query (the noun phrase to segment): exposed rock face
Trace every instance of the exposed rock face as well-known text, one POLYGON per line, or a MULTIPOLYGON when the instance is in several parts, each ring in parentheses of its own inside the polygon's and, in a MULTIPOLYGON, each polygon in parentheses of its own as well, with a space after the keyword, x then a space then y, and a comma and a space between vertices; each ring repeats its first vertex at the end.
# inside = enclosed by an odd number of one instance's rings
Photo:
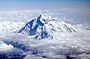
POLYGON ((46 32, 46 28, 44 24, 45 22, 43 21, 46 21, 42 19, 42 15, 41 15, 36 19, 32 20, 29 22, 27 22, 25 26, 20 30, 19 29, 19 33, 27 33, 28 35, 35 36, 35 39, 41 39, 42 37, 42 39, 48 36, 48 33, 46 32))

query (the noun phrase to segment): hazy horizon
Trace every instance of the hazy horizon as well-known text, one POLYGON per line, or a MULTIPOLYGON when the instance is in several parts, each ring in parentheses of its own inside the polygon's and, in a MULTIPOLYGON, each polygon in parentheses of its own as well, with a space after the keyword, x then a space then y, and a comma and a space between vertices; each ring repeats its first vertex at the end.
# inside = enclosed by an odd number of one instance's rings
POLYGON ((85 23, 90 24, 90 0, 0 0, 0 9, 1 11, 14 10, 33 10, 33 9, 37 10, 35 9, 40 10, 38 9, 43 10, 50 10, 48 11, 54 10, 58 10, 58 14, 59 12, 58 16, 63 17, 65 17, 73 19, 78 22, 81 23, 85 23))

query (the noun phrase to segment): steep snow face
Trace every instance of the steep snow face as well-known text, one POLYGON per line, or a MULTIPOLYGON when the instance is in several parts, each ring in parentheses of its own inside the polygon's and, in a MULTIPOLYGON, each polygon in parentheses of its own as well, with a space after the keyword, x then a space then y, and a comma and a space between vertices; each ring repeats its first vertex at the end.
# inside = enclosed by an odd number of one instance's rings
POLYGON ((70 24, 68 24, 63 21, 59 21, 55 19, 54 20, 51 16, 45 15, 41 15, 36 19, 34 19, 29 22, 27 22, 25 26, 21 29, 20 28, 19 33, 22 33, 33 36, 34 36, 34 38, 39 39, 43 38, 41 39, 48 37, 52 35, 52 37, 53 37, 52 33, 53 34, 56 32, 60 32, 58 33, 63 32, 76 32, 77 30, 70 24))

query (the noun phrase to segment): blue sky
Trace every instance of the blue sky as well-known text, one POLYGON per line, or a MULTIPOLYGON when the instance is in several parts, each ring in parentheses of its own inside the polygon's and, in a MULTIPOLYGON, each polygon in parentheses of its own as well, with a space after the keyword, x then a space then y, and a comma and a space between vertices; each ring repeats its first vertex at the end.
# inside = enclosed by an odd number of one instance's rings
POLYGON ((60 8, 67 8, 65 7, 69 8, 73 8, 71 7, 76 8, 89 8, 90 2, 90 0, 0 0, 0 9, 27 9, 38 8, 47 9, 60 8))
POLYGON ((90 0, 0 0, 0 2, 90 2, 90 0))

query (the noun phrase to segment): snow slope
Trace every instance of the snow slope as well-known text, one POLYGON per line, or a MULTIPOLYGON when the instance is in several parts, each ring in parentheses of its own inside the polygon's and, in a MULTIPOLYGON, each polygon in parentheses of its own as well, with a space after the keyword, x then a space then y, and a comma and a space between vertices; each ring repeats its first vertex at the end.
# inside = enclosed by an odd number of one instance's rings
POLYGON ((18 31, 20 27, 24 25, 24 22, 17 22, 5 21, 0 21, 0 33, 12 32, 17 31, 18 31))

